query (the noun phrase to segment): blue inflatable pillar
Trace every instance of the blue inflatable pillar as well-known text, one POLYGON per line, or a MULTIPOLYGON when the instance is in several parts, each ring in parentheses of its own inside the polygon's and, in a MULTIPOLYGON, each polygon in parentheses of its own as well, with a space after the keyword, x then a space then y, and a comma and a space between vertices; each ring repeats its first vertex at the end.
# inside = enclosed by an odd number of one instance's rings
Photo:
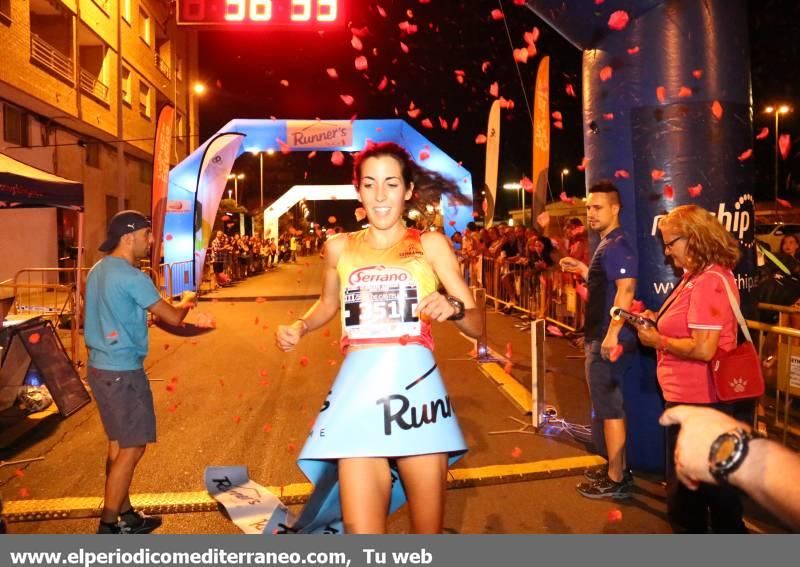
MULTIPOLYGON (((694 203, 714 212, 741 243, 744 254, 736 275, 741 291, 747 292, 752 284, 754 207, 752 194, 753 178, 751 161, 737 158, 753 146, 747 8, 745 0, 610 0, 599 5, 587 0, 528 0, 528 6, 583 52, 583 117, 587 187, 602 179, 612 179, 622 192, 622 227, 636 239, 639 257, 639 282, 637 294, 650 308, 659 308, 677 278, 665 260, 656 229, 659 216, 681 204, 694 203), (629 17, 623 30, 610 29, 609 18, 620 9, 629 17)), ((629 425, 628 453, 629 463, 637 469, 662 470, 664 462, 663 431, 656 422, 662 408, 652 353, 643 352, 637 375, 626 381, 625 399, 629 425)))

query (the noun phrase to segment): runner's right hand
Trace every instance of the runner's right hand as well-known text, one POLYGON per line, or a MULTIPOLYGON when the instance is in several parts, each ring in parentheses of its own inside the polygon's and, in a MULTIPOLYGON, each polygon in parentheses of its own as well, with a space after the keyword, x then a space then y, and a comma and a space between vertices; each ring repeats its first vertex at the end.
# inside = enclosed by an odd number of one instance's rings
POLYGON ((301 322, 296 322, 290 325, 282 325, 278 326, 275 336, 276 336, 276 346, 281 350, 285 352, 289 352, 293 350, 299 342, 303 334, 303 326, 301 322))

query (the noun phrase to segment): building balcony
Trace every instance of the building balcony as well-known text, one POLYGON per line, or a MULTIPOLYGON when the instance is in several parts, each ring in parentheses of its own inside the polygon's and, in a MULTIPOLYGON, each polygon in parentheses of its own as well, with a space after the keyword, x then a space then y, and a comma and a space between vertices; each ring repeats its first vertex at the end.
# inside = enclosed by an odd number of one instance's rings
POLYGON ((155 53, 155 64, 158 69, 167 79, 171 79, 171 69, 168 62, 157 53, 155 53))
POLYGON ((74 86, 74 63, 72 58, 62 53, 54 47, 49 44, 37 35, 32 33, 31 36, 31 61, 69 84, 74 86))
POLYGON ((83 92, 105 104, 109 104, 109 87, 99 80, 100 79, 85 69, 80 69, 80 87, 83 92))

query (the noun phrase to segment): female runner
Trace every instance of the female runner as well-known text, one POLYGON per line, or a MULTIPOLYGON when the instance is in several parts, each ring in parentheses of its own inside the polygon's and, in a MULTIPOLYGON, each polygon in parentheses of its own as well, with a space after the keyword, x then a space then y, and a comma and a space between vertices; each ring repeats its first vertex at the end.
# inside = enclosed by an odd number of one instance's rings
POLYGON ((357 156, 353 180, 370 225, 367 229, 330 238, 324 248, 324 279, 321 297, 302 318, 277 330, 276 343, 282 351, 292 351, 304 335, 323 326, 341 310, 342 342, 345 359, 297 462, 316 488, 292 532, 338 531, 342 521, 346 533, 385 533, 387 516, 407 499, 413 533, 438 533, 442 531, 448 465, 464 454, 467 448, 432 353, 431 323, 452 320, 465 335, 477 338, 482 328, 482 313, 477 309, 449 243, 443 234, 407 228, 402 219, 405 206, 417 190, 435 187, 456 197, 457 187, 437 174, 418 167, 403 148, 391 142, 372 145, 357 156))

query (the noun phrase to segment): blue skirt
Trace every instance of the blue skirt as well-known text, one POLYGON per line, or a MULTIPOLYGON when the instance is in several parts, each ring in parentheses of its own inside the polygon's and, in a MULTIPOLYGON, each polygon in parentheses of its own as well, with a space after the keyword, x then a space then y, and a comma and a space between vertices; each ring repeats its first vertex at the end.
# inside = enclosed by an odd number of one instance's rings
MULTIPOLYGON (((365 457, 383 457, 390 458, 437 453, 448 453, 450 465, 465 454, 467 448, 432 352, 421 345, 397 345, 358 350, 348 353, 298 459, 298 465, 314 486, 314 491, 291 531, 298 533, 342 533, 343 529, 339 495, 337 460, 342 458, 365 457)), ((392 486, 390 513, 399 508, 407 500, 396 469, 392 467, 392 486)))

